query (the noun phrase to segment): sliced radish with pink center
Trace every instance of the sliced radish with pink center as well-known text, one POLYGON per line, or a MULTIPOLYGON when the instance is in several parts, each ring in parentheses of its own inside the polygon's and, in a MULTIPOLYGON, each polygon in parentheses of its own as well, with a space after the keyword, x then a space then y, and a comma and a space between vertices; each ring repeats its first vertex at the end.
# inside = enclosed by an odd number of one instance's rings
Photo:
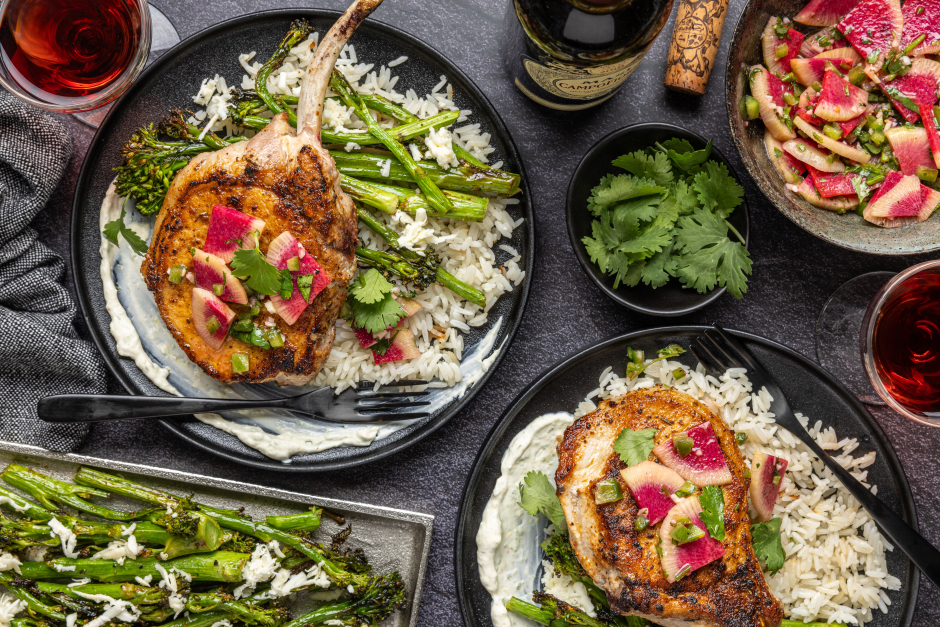
POLYGON ((706 525, 700 520, 699 514, 703 511, 698 495, 692 495, 674 505, 662 522, 659 532, 662 555, 661 562, 668 582, 672 583, 678 580, 679 574, 683 578, 706 565, 723 557, 726 551, 723 543, 709 536, 706 525), (703 538, 684 544, 675 544, 671 534, 676 525, 681 524, 686 519, 706 533, 703 538))
POLYGON ((762 66, 753 66, 749 71, 751 93, 758 102, 760 116, 766 127, 777 140, 784 141, 795 137, 794 132, 788 128, 782 116, 785 103, 782 96, 785 91, 792 91, 792 86, 785 84, 777 77, 768 70, 762 66))
POLYGON ((788 463, 787 460, 760 452, 756 452, 753 457, 751 465, 751 481, 749 490, 752 505, 757 513, 757 521, 766 522, 772 518, 774 505, 776 503, 788 463))
POLYGON ((679 454, 672 439, 664 441, 653 449, 653 453, 668 467, 685 479, 700 487, 711 485, 723 485, 732 482, 732 475, 710 422, 705 422, 690 429, 683 434, 691 438, 693 442, 691 453, 684 457, 679 454))
POLYGON ((666 516, 675 504, 670 495, 674 494, 686 481, 679 474, 663 465, 650 461, 643 461, 637 464, 621 470, 621 474, 639 508, 648 510, 647 518, 650 525, 654 525, 666 516))
POLYGON ((209 346, 215 350, 220 349, 226 338, 229 327, 237 314, 212 292, 195 286, 192 293, 191 318, 195 329, 200 338, 209 346))
POLYGON ((261 233, 266 222, 225 206, 215 205, 212 210, 205 242, 203 246, 204 251, 220 258, 227 263, 231 261, 236 251, 240 249, 250 249, 256 246, 255 232, 261 233))
POLYGON ((905 226, 925 220, 937 206, 935 202, 932 207, 928 206, 932 199, 932 190, 921 185, 917 175, 904 176, 895 171, 890 171, 886 176, 884 182, 868 204, 864 212, 864 218, 870 222, 887 228, 905 226), (922 186, 927 191, 923 193, 922 186))
POLYGON ((934 167, 940 169, 940 129, 932 108, 930 107, 921 106, 919 110, 924 126, 928 134, 928 140, 934 163, 934 167))
POLYGON ((797 15, 794 19, 796 22, 810 26, 830 26, 836 24, 842 16, 846 14, 858 4, 859 0, 811 0, 797 15))
POLYGON ((830 59, 816 58, 806 59, 799 58, 791 60, 791 67, 794 74, 798 81, 805 86, 809 86, 816 82, 823 82, 826 70, 833 66, 843 74, 849 71, 853 64, 851 59, 843 58, 834 58, 830 59))
MULTIPOLYGON (((795 126, 822 147, 840 156, 859 163, 867 163, 871 160, 871 156, 867 153, 846 143, 830 138, 821 130, 800 117, 797 117, 792 121, 795 126)), ((826 171, 826 169, 820 167, 819 169, 826 171)))
POLYGON ((909 123, 916 123, 920 117, 917 110, 921 106, 932 106, 938 101, 937 90, 940 80, 940 62, 922 58, 917 58, 912 61, 910 69, 907 73, 881 85, 882 90, 888 95, 893 105, 909 123), (902 102, 897 96, 905 98, 913 102, 913 107, 908 107, 909 103, 902 102))
POLYGON ((778 24, 779 17, 771 17, 761 37, 763 56, 766 67, 776 74, 787 74, 791 69, 791 62, 799 53, 804 37, 802 33, 791 28, 783 38, 777 35, 775 28, 778 24), (783 53, 783 57, 778 57, 778 50, 783 53))
POLYGON ((836 212, 843 213, 857 206, 859 202, 857 195, 839 196, 829 198, 825 198, 820 195, 813 184, 812 177, 805 177, 795 192, 810 204, 816 207, 836 212))
POLYGON ((855 118, 864 112, 868 104, 868 93, 845 80, 836 73, 830 69, 825 72, 820 95, 814 109, 814 115, 829 121, 845 121, 855 118))
POLYGON ((817 191, 822 197, 827 198, 838 196, 854 195, 856 193, 851 180, 858 175, 851 173, 847 174, 841 173, 826 173, 809 166, 809 171, 813 180, 814 186, 817 191))
MULTIPOLYGON (((396 298, 402 308, 405 312, 405 318, 412 316, 424 307, 414 299, 402 298, 396 298)), ((360 329, 352 328, 362 348, 368 348, 374 345, 378 341, 372 333, 364 329, 360 329)), ((395 326, 387 328, 386 333, 393 331, 395 326)))
POLYGON ((764 138, 765 148, 769 159, 786 183, 796 183, 800 175, 806 171, 806 165, 802 162, 795 159, 788 153, 784 151, 781 143, 772 136, 769 132, 765 132, 764 138))
POLYGON ((414 359, 420 356, 420 352, 417 348, 415 338, 412 332, 403 326, 398 326, 390 332, 393 337, 392 343, 382 356, 373 350, 373 355, 374 363, 378 365, 386 363, 414 359))
POLYGON ((844 47, 840 48, 834 48, 822 51, 814 55, 813 58, 822 59, 849 59, 853 65, 861 62, 862 60, 861 56, 851 47, 844 47))
POLYGON ((378 342, 375 337, 371 332, 364 329, 360 329, 352 328, 362 348, 369 348, 378 342))
POLYGON ((861 0, 836 26, 866 62, 875 69, 880 69, 891 51, 896 50, 900 42, 903 23, 903 18, 899 0, 861 0))
POLYGON ((940 53, 940 0, 907 0, 902 7, 903 27, 900 46, 901 50, 906 50, 908 46, 922 34, 926 37, 919 43, 910 54, 917 56, 940 53))
POLYGON ((815 56, 822 52, 834 49, 839 45, 839 41, 832 35, 837 30, 833 27, 826 27, 805 36, 803 43, 800 50, 800 55, 807 58, 815 56))
POLYGON ((799 138, 787 141, 782 144, 784 151, 791 155, 795 159, 824 172, 842 172, 845 168, 843 163, 837 159, 829 160, 827 155, 820 150, 811 142, 802 138, 799 138))
POLYGON ((285 301, 278 293, 270 296, 271 302, 278 314, 288 325, 292 325, 298 319, 309 304, 333 279, 317 262, 291 233, 285 231, 270 243, 266 257, 268 262, 280 270, 286 269, 290 266, 298 268, 298 270, 289 270, 292 276, 293 286, 291 297, 285 301), (305 299, 298 283, 298 278, 312 275, 309 299, 305 299))
POLYGON ((193 250, 193 270, 194 282, 197 287, 211 291, 218 296, 221 300, 241 304, 248 304, 247 293, 240 281, 232 275, 231 271, 221 258, 198 249, 193 250), (221 289, 221 293, 216 292, 221 289))
POLYGON ((916 175, 919 167, 934 168, 935 164, 930 149, 928 132, 925 128, 895 127, 885 132, 889 143, 898 161, 901 173, 905 175, 916 175))

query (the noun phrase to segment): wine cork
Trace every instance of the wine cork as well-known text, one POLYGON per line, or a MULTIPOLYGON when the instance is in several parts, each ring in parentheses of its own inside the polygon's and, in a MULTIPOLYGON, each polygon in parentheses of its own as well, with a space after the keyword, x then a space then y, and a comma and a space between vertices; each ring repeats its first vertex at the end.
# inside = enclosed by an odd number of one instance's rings
POLYGON ((676 91, 698 95, 705 93, 719 45, 728 5, 728 0, 681 0, 668 54, 665 81, 665 86, 676 91))

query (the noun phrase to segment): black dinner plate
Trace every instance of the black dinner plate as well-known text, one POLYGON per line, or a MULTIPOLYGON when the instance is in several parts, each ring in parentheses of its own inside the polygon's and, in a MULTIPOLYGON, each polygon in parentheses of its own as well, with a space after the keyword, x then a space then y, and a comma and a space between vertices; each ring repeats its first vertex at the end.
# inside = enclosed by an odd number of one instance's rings
MULTIPOLYGON (((500 462, 513 437, 538 417, 549 412, 564 411, 573 412, 588 393, 597 388, 599 374, 609 365, 622 376, 624 372, 627 346, 644 350, 648 355, 669 344, 677 343, 688 349, 690 341, 708 327, 689 326, 649 329, 616 337, 581 351, 548 370, 519 395, 490 432, 476 459, 464 490, 455 538, 455 563, 457 592, 464 621, 468 627, 490 627, 491 597, 481 583, 478 573, 476 535, 484 509, 500 474, 500 462)), ((868 468, 868 481, 878 486, 878 497, 917 529, 915 507, 908 482, 895 452, 878 424, 860 402, 831 375, 807 358, 776 342, 743 332, 732 331, 756 357, 777 381, 793 409, 834 428, 840 437, 858 438, 859 446, 854 455, 876 450, 876 462, 868 468)), ((891 604, 887 615, 877 611, 866 627, 908 627, 912 621, 919 579, 917 570, 899 549, 887 553, 888 571, 902 581, 901 590, 889 592, 891 604)), ((694 365, 695 359, 688 352, 679 359, 683 364, 694 365)))
MULTIPOLYGON (((138 127, 158 122, 172 107, 193 108, 192 98, 204 78, 219 74, 238 85, 244 72, 237 55, 254 50, 264 59, 275 49, 293 19, 306 18, 322 36, 341 14, 333 10, 289 9, 256 13, 223 22, 178 44, 146 69, 130 90, 118 100, 98 130, 85 157, 75 193, 71 226, 71 259, 81 310, 93 338, 110 371, 130 394, 165 395, 128 359, 119 357, 109 329, 110 317, 106 310, 99 270, 99 208, 120 161, 120 148, 138 127)), ((467 123, 481 123, 481 129, 492 134, 490 162, 504 161, 504 169, 522 174, 520 203, 507 208, 514 219, 525 218, 525 224, 515 229, 509 243, 521 256, 527 279, 491 307, 488 323, 464 335, 465 353, 471 350, 501 316, 502 324, 494 346, 503 348, 489 370, 459 398, 432 414, 366 447, 342 447, 294 457, 289 464, 270 459, 231 436, 191 417, 159 420, 163 426, 195 446, 235 462, 261 468, 286 471, 326 471, 358 465, 390 455, 422 439, 453 417, 468 403, 496 369, 518 327, 526 303, 533 266, 534 227, 530 193, 520 158, 506 127, 484 95, 459 68, 428 45, 402 31, 370 19, 358 28, 352 39, 359 61, 378 65, 406 55, 408 62, 393 69, 400 78, 398 89, 413 88, 419 94, 429 93, 444 74, 454 88, 457 107, 474 111, 467 123)), ((511 255, 496 248, 499 264, 511 255)))

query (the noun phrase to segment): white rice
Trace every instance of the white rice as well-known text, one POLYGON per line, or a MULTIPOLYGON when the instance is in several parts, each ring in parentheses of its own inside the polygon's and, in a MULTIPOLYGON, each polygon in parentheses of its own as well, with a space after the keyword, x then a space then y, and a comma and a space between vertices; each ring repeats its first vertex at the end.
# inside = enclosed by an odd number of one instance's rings
MULTIPOLYGON (((595 400, 620 396, 632 390, 664 383, 703 401, 712 401, 719 409, 720 415, 731 428, 749 435, 741 449, 748 461, 756 451, 763 451, 789 460, 780 496, 774 508, 774 516, 782 519, 783 544, 787 557, 784 567, 773 576, 765 573, 771 590, 782 602, 786 618, 807 622, 820 621, 863 625, 871 620, 876 609, 886 614, 891 601, 886 591, 900 589, 900 580, 888 573, 885 552, 894 548, 881 534, 868 514, 825 466, 794 435, 776 426, 773 413, 768 412, 772 399, 765 388, 755 393, 743 369, 731 369, 718 379, 704 373, 700 365, 693 372, 675 360, 653 363, 642 376, 633 381, 616 375, 608 367, 600 376, 599 385, 578 407, 575 416, 580 417, 596 409, 595 400), (688 374, 677 383, 671 372, 680 367, 688 374)), ((808 430, 824 450, 842 451, 833 458, 867 486, 867 467, 875 462, 875 451, 854 458, 851 453, 859 447, 856 439, 839 439, 832 427, 824 428, 821 421, 816 421, 808 430)), ((808 427, 810 418, 796 414, 802 424, 808 427)))
MULTIPOLYGON (((423 210, 413 217, 403 211, 391 216, 375 210, 373 214, 400 234, 400 245, 416 250, 434 249, 442 260, 442 267, 462 281, 485 292, 487 305, 482 309, 436 283, 415 297, 424 308, 403 323, 414 334, 421 356, 413 360, 374 365, 372 351, 361 347, 348 323, 339 319, 332 351, 313 384, 334 386, 336 393, 365 380, 384 384, 409 377, 440 382, 435 385, 452 387, 461 381, 460 363, 464 348, 464 333, 488 323, 488 312, 500 296, 522 283, 526 276, 517 250, 499 241, 512 238, 513 231, 523 223, 523 219, 515 220, 506 209, 520 200, 492 197, 485 218, 478 223, 428 217, 423 210), (496 259, 499 250, 512 256, 500 262, 496 259)), ((422 119, 446 110, 456 110, 453 88, 444 75, 428 95, 421 97, 411 88, 402 93, 395 90, 399 79, 389 69, 408 61, 402 56, 375 70, 373 64, 359 62, 354 45, 345 46, 335 66, 361 94, 380 94, 422 119)), ((424 144, 407 144, 415 160, 428 159, 445 166, 458 163, 452 144, 461 146, 485 164, 494 150, 489 133, 482 132, 480 123, 466 124, 473 111, 462 110, 456 130, 441 129, 430 134, 424 144)), ((233 89, 222 76, 204 80, 193 101, 204 108, 195 111, 188 121, 198 125, 206 121, 202 131, 252 136, 255 132, 234 126, 227 112, 233 89)), ((290 51, 281 67, 268 77, 268 88, 272 94, 299 96, 304 70, 313 55, 319 36, 316 32, 290 51)), ((323 126, 337 132, 366 132, 365 124, 340 102, 328 99, 324 108, 323 126)), ((246 72, 239 85, 244 89, 253 89, 256 74, 262 66, 256 51, 239 55, 239 63, 246 72)), ((384 241, 365 227, 358 234, 366 247, 381 250, 388 248, 384 241)), ((392 118, 373 112, 380 125, 389 128, 399 124, 392 118)), ((361 148, 355 141, 344 146, 346 152, 361 148)))

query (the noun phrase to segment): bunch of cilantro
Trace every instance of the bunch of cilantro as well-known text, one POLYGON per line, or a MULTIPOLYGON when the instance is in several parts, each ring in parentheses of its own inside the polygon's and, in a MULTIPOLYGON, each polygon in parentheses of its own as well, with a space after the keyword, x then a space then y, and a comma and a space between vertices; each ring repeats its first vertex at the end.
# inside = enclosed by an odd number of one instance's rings
POLYGON ((592 261, 605 273, 615 277, 614 288, 622 284, 633 287, 642 282, 656 289, 675 277, 685 287, 704 293, 722 285, 738 299, 745 293, 752 264, 742 236, 727 220, 742 201, 744 190, 730 174, 726 166, 710 159, 711 141, 703 150, 695 150, 688 141, 674 138, 649 148, 620 156, 612 163, 629 174, 606 175, 593 190, 587 206, 596 219, 592 222, 592 236, 582 240, 592 261))

